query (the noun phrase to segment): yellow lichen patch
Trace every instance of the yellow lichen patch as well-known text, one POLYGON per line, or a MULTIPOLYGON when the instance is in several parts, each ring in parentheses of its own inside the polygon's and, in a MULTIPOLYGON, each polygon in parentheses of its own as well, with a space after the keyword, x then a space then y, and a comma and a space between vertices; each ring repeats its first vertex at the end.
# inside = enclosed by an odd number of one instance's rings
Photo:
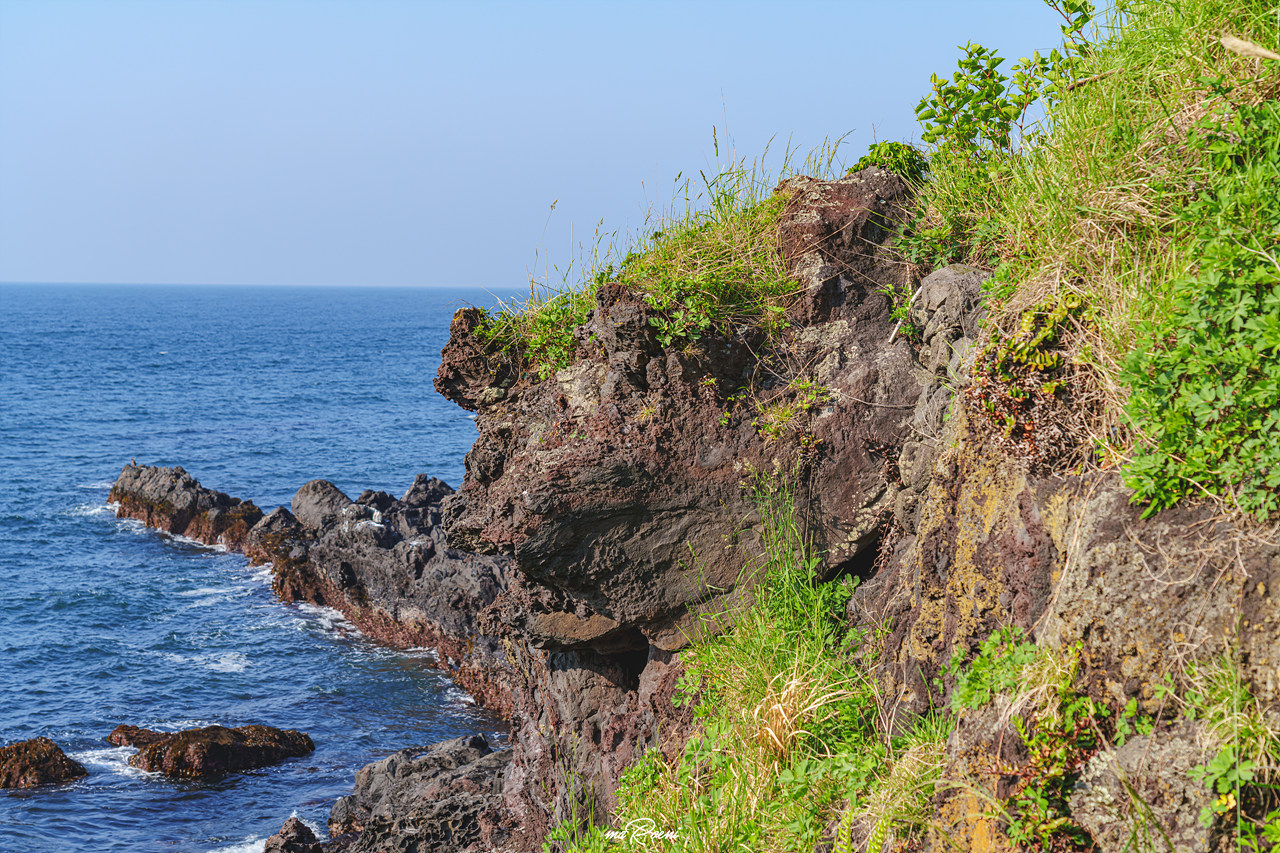
POLYGON ((936 479, 925 494, 916 549, 909 559, 914 561, 915 574, 922 579, 915 601, 917 616, 907 644, 912 657, 940 662, 950 656, 950 649, 986 634, 994 624, 1007 621, 1000 602, 1004 594, 999 565, 981 561, 980 552, 995 531, 1019 520, 1018 496, 1028 488, 1023 464, 996 450, 988 451, 980 436, 971 435, 965 414, 958 410, 948 428, 956 440, 951 458, 942 461, 955 466, 958 484, 936 479), (925 578, 944 578, 942 587, 928 587, 925 578), (925 566, 925 559, 934 560, 937 566, 925 566), (949 649, 939 650, 940 637, 949 649), (951 637, 942 637, 949 630, 951 637))

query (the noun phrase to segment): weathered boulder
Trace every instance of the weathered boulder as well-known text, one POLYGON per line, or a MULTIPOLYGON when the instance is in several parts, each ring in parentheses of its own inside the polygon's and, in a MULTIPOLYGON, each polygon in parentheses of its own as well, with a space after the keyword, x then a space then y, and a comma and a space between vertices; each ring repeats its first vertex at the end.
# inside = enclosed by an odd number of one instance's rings
POLYGON ((0 748, 0 788, 26 788, 70 781, 86 776, 88 772, 81 764, 70 758, 49 738, 41 736, 36 738, 14 743, 0 748))
POLYGON ((131 741, 142 746, 129 760, 130 766, 179 778, 202 778, 271 765, 286 758, 306 755, 315 750, 309 735, 295 730, 285 730, 263 725, 250 725, 234 728, 215 725, 168 734, 139 730, 129 733, 131 741))
POLYGON ((148 526, 190 538, 211 545, 222 545, 236 549, 241 548, 249 531, 262 517, 262 512, 252 502, 230 497, 224 493, 204 488, 181 467, 165 468, 131 464, 125 466, 110 492, 108 500, 118 504, 117 516, 141 520, 148 526))
POLYGON ((328 826, 333 837, 355 832, 355 841, 346 849, 356 853, 455 853, 484 843, 486 849, 493 849, 505 838, 494 817, 500 802, 503 775, 510 758, 510 751, 494 751, 482 736, 446 741, 424 749, 405 749, 359 770, 356 776, 354 793, 337 801, 331 813, 328 826))
POLYGON ((312 480, 301 487, 292 499, 291 507, 294 517, 306 527, 313 529, 321 529, 341 521, 343 510, 352 504, 352 500, 333 484, 324 480, 312 480))

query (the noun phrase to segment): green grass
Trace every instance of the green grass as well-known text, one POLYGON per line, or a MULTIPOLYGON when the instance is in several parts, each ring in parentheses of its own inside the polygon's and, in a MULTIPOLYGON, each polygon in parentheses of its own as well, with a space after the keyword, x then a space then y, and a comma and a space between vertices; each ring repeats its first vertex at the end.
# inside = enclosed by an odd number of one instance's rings
MULTIPOLYGON (((697 339, 708 332, 731 336, 749 327, 772 337, 783 329, 785 311, 796 296, 796 283, 790 278, 777 243, 777 223, 787 199, 773 194, 775 179, 765 165, 768 151, 755 160, 733 159, 710 176, 700 172, 698 183, 678 175, 674 202, 664 211, 650 214, 643 226, 620 248, 617 233, 597 238, 590 251, 569 265, 559 286, 531 285, 530 299, 490 312, 480 332, 495 354, 506 356, 535 378, 543 380, 572 363, 575 352, 574 329, 584 323, 596 304, 596 292, 606 283, 616 282, 642 295, 658 312, 654 322, 659 340, 665 347, 697 339)), ((787 150, 777 176, 799 174, 828 178, 838 174, 837 155, 841 139, 825 143, 793 166, 793 153, 787 150)))
MULTIPOLYGON (((995 339, 1015 337, 1023 312, 1072 297, 1085 307, 1060 342, 1070 365, 1071 420, 1064 426, 1073 442, 1105 465, 1151 450, 1173 463, 1141 497, 1164 507, 1188 494, 1212 493, 1232 501, 1247 470, 1271 496, 1246 502, 1249 510, 1275 511, 1280 472, 1274 464, 1237 463, 1215 456, 1184 471, 1178 462, 1197 453, 1184 436, 1170 442, 1154 420, 1127 408, 1130 395, 1143 392, 1146 380, 1126 368, 1135 350, 1157 349, 1200 320, 1188 309, 1187 288, 1206 290, 1205 272, 1225 262, 1206 239, 1196 208, 1222 183, 1212 144, 1222 126, 1280 93, 1280 62, 1247 58, 1223 48, 1219 38, 1224 32, 1274 49, 1280 45, 1280 9, 1266 0, 1127 0, 1122 12, 1098 16, 1073 73, 1076 84, 1058 80, 1060 99, 1018 148, 987 150, 982 158, 933 157, 920 218, 906 241, 906 256, 926 268, 959 259, 995 271, 988 333, 995 339)), ((1271 259, 1266 276, 1276 280, 1276 235, 1270 223, 1277 202, 1274 192, 1231 226, 1255 234, 1255 248, 1271 259)), ((1238 422, 1273 424, 1280 399, 1274 392, 1238 422)), ((1156 465, 1148 460, 1141 476, 1149 482, 1156 465)), ((1229 262, 1243 269, 1246 253, 1229 262)))

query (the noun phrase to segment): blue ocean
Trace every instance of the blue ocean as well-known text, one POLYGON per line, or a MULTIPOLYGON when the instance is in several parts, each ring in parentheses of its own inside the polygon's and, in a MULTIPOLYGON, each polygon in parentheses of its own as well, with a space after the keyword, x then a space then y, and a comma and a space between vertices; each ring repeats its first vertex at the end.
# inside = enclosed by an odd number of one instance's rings
POLYGON ((0 745, 45 734, 89 769, 89 777, 69 785, 0 793, 0 852, 39 851, 255 851, 292 814, 322 831, 333 800, 350 791, 357 768, 401 748, 504 727, 433 669, 426 652, 394 652, 369 642, 331 610, 279 603, 270 592, 269 575, 236 556, 117 520, 107 505, 108 488, 126 462, 183 466, 204 485, 257 502, 266 511, 289 502, 295 490, 311 478, 328 478, 353 497, 367 487, 402 495, 420 471, 459 485, 475 429, 469 415, 433 392, 432 383, 453 311, 466 304, 491 305, 497 298, 482 290, 0 285, 0 691, 0 745), (212 724, 261 723, 308 732, 317 746, 313 755, 207 783, 177 782, 128 767, 129 748, 114 748, 103 739, 120 722, 168 731, 212 724))

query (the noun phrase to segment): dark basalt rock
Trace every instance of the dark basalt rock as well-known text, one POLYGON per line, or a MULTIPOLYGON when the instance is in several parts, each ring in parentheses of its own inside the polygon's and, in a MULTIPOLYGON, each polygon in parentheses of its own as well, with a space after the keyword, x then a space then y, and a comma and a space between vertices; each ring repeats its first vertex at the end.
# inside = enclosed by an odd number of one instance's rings
POLYGON ((445 741, 423 750, 406 749, 365 767, 357 773, 354 793, 337 801, 330 815, 329 830, 334 837, 356 832, 356 841, 346 849, 355 853, 448 853, 471 849, 483 842, 486 849, 494 849, 505 838, 492 819, 501 801, 502 778, 510 758, 510 751, 494 752, 482 736, 445 741))
POLYGON ((202 778, 271 765, 289 757, 303 756, 314 751, 314 745, 309 736, 296 730, 284 730, 262 725, 251 725, 235 728, 213 726, 186 730, 168 735, 134 727, 133 731, 121 734, 142 747, 129 760, 130 766, 179 778, 202 778))
POLYGON ((241 548, 249 531, 262 517, 262 512, 250 501, 242 501, 220 492, 204 488, 181 467, 165 468, 129 464, 124 467, 109 495, 108 501, 118 504, 117 516, 141 520, 148 526, 185 536, 210 545, 220 544, 233 549, 241 548))
POLYGON ((27 788, 70 781, 87 776, 87 771, 82 765, 70 758, 49 738, 41 736, 36 738, 11 744, 0 748, 0 788, 27 788))

